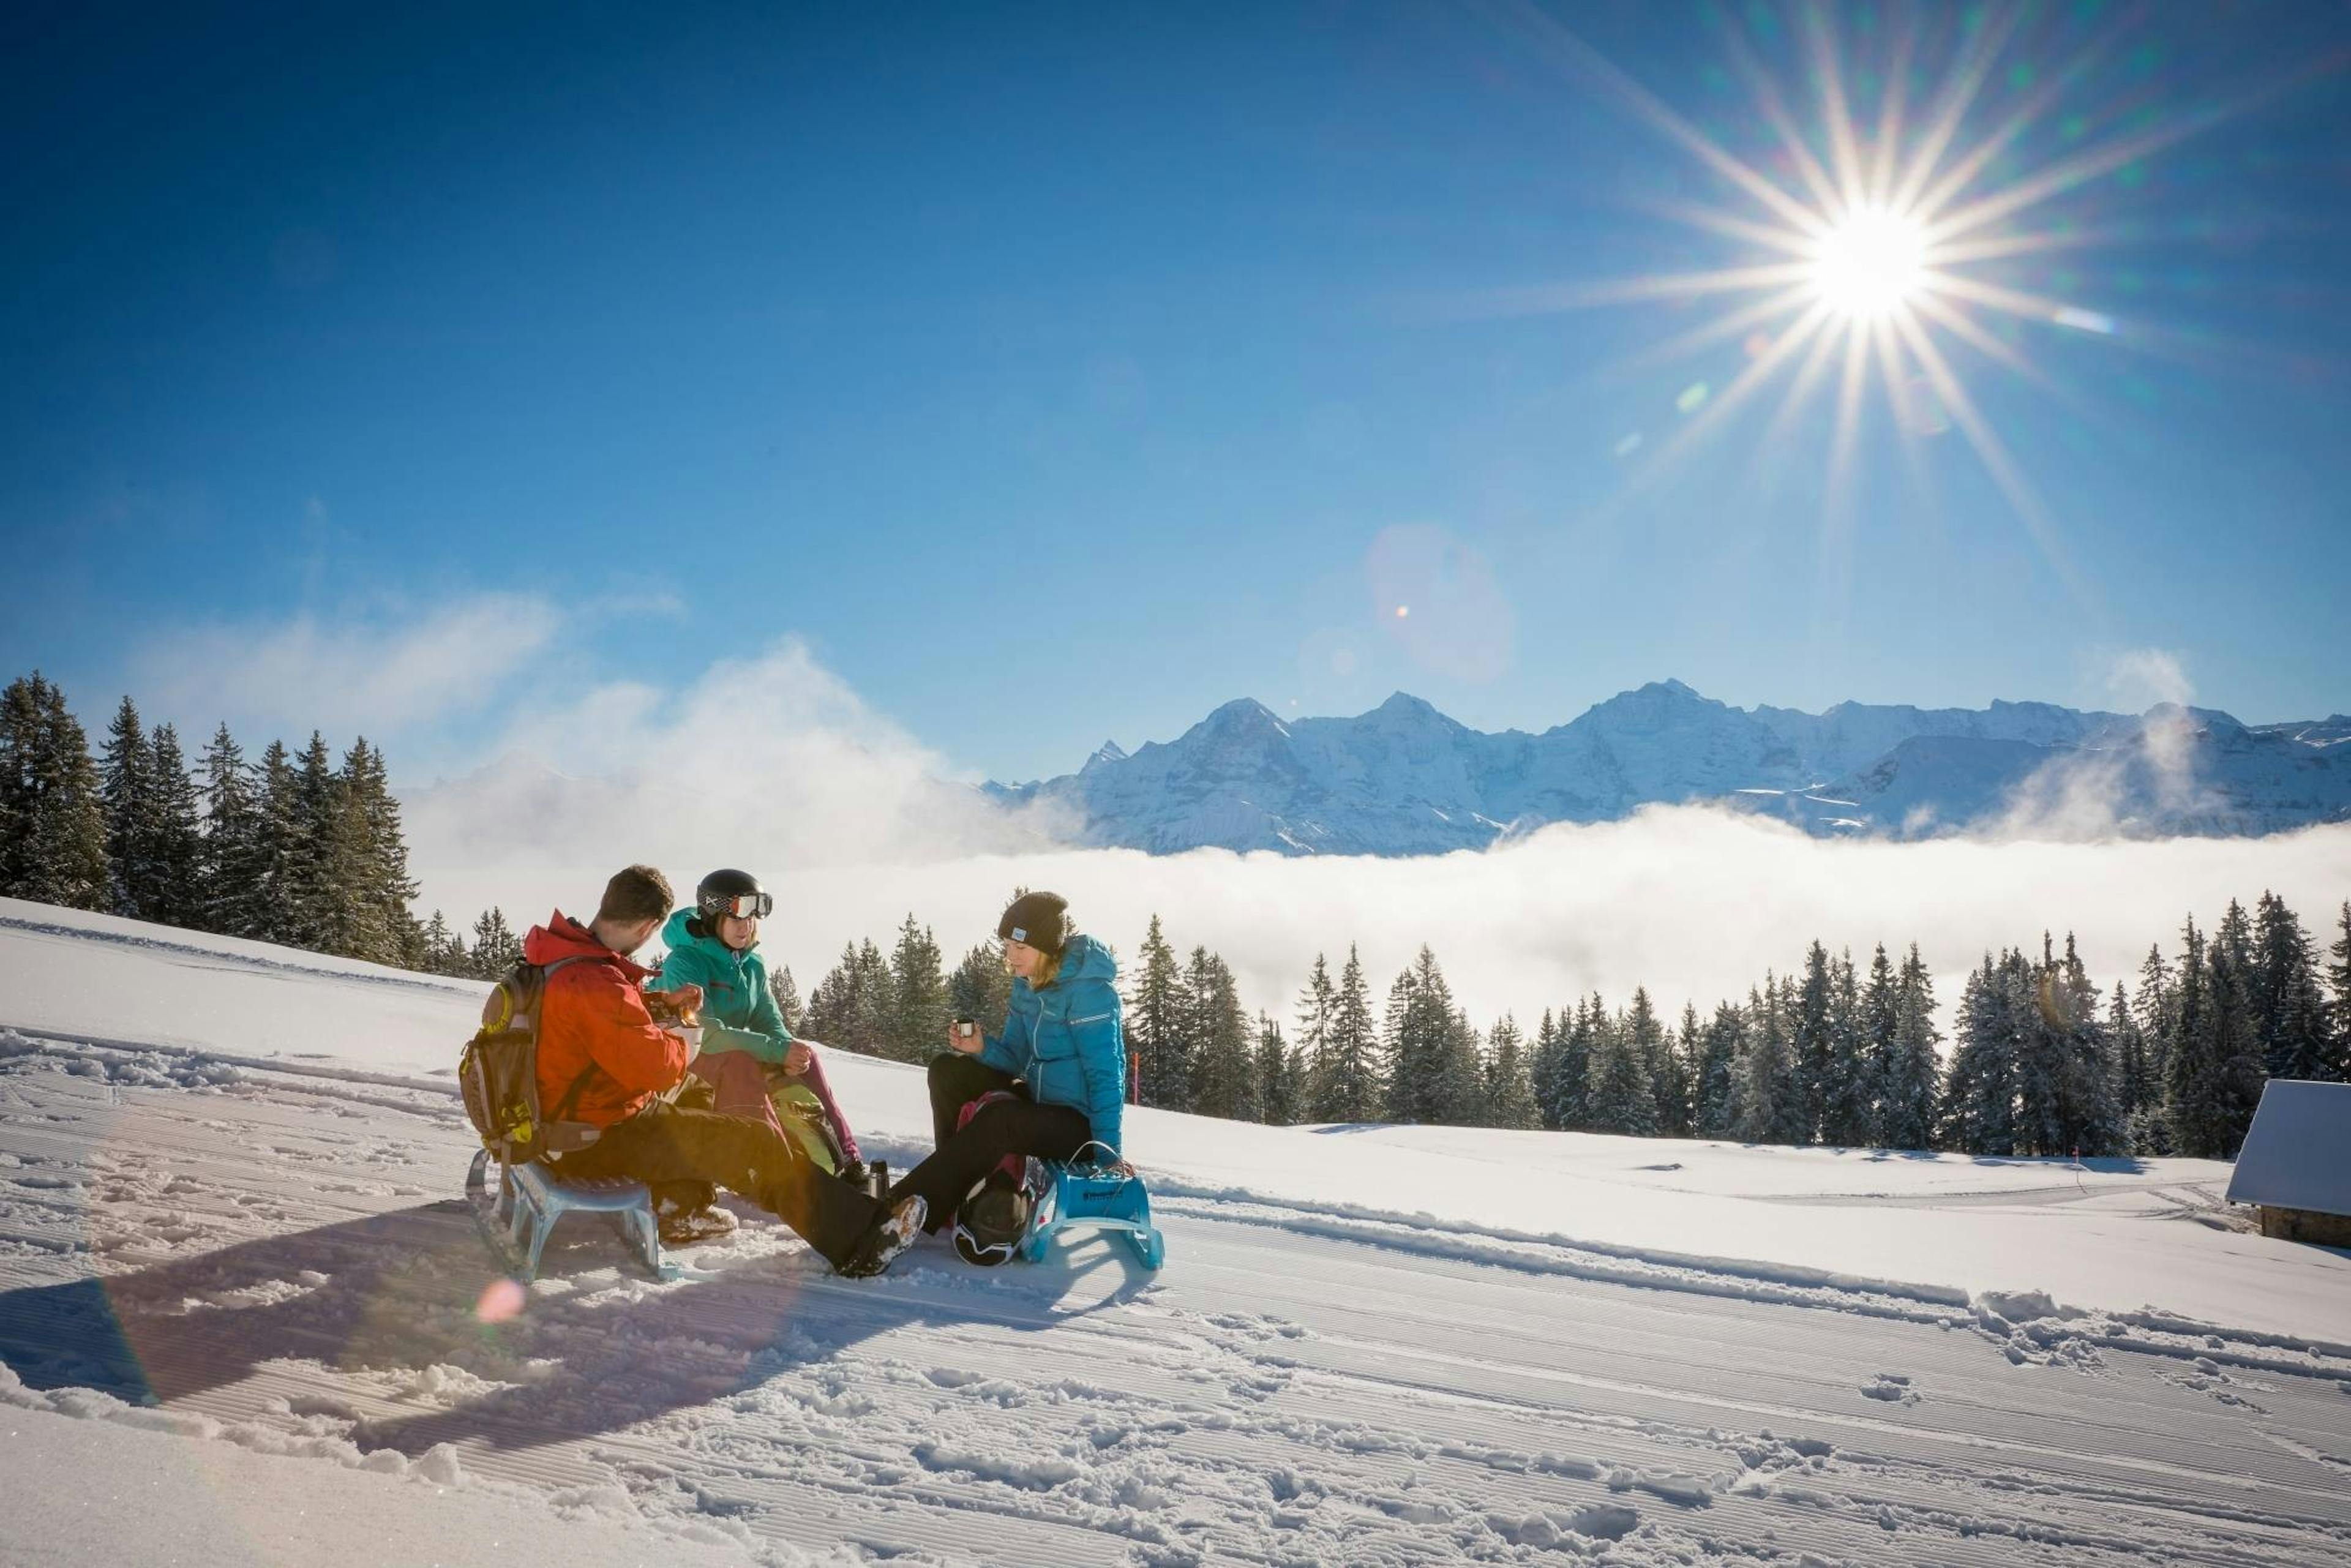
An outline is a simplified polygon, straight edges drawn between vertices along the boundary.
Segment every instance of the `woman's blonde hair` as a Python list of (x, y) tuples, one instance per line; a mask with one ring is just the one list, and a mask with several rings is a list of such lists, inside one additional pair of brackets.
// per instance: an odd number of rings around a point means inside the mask
[(1040, 956), (1037, 976), (1029, 981), (1033, 989), (1040, 989), (1053, 983), (1058, 977), (1062, 959), (1062, 953), (1050, 951), (1037, 949)]

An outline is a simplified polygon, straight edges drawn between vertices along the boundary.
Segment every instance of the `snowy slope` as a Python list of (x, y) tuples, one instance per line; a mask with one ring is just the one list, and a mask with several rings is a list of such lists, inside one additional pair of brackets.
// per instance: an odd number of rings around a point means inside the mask
[[(1129, 1139), (1161, 1197), (1172, 1262), (1153, 1277), (1102, 1244), (991, 1274), (922, 1248), (880, 1283), (845, 1283), (757, 1216), (665, 1285), (635, 1277), (610, 1234), (573, 1220), (518, 1319), (482, 1321), (491, 1268), (453, 1197), (468, 1144), (445, 1071), (479, 988), (12, 903), (0, 915), (0, 1561), (148, 1561), (155, 1521), (137, 1509), (61, 1513), (51, 1492), (86, 1467), (137, 1474), (228, 1562), (430, 1562), (535, 1510), (595, 1533), (601, 1561), (1371, 1562), (1552, 1561), (1563, 1550), (1643, 1563), (1758, 1552), (1856, 1562), (2338, 1561), (2351, 1547), (2351, 1256), (2263, 1240), (2233, 1228), (2216, 1195), (2228, 1168), (2194, 1161), (2102, 1167), (1442, 1129), (1261, 1129), (1139, 1112)], [(833, 1072), (862, 1130), (896, 1161), (914, 1155), (925, 1114), (914, 1070), (834, 1055)]]
[(1405, 693), (1356, 717), (1282, 720), (1256, 701), (1229, 702), (1171, 743), (1101, 749), (1074, 775), (992, 791), (999, 800), (1066, 809), (1092, 843), (1170, 852), (1207, 846), (1290, 853), (1419, 854), (1477, 847), (1549, 822), (1615, 821), (1647, 804), (1720, 800), (1783, 816), (1817, 833), (1865, 831), (1912, 836), (2017, 821), (2047, 830), (2146, 834), (2263, 833), (2351, 817), (2351, 763), (2334, 721), (2248, 728), (2224, 714), (2165, 706), (2136, 716), (2001, 701), (1982, 711), (1842, 703), (1819, 715), (1771, 707), (1736, 709), (1669, 679), (1620, 694), (1544, 734), (1475, 732)]

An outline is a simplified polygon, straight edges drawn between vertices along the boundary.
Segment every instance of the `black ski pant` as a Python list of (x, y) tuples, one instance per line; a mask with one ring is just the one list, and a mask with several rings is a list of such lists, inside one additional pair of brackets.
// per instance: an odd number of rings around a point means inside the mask
[(886, 1211), (866, 1192), (822, 1170), (786, 1136), (763, 1122), (654, 1101), (636, 1114), (605, 1129), (596, 1142), (555, 1162), (550, 1168), (564, 1176), (634, 1178), (656, 1190), (708, 1183), (737, 1192), (772, 1212), (837, 1268), (845, 1261), (865, 1233)]
[[(1021, 1081), (967, 1055), (942, 1054), (930, 1062), (928, 1079), (935, 1129), (935, 1152), (892, 1186), (892, 1204), (913, 1193), (924, 1196), (927, 1206), (926, 1229), (935, 1232), (950, 1223), (963, 1198), (1008, 1155), (1021, 1155), (1058, 1160), (1073, 1157), (1092, 1136), (1088, 1117), (1071, 1106), (1037, 1104)], [(1008, 1090), (1016, 1098), (986, 1105), (958, 1130), (956, 1124), (963, 1105), (993, 1090)]]

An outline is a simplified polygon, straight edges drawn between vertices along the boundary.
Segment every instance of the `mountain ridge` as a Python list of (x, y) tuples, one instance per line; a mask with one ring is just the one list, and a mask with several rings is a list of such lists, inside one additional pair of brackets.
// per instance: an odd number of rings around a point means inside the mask
[(1914, 838), (1995, 830), (2067, 837), (2261, 834), (2351, 818), (2351, 723), (2343, 716), (2249, 727), (2222, 711), (2162, 704), (2139, 716), (1998, 699), (1981, 710), (1841, 702), (1818, 714), (1769, 706), (1738, 709), (1670, 677), (1622, 692), (1542, 732), (1473, 730), (1401, 689), (1359, 716), (1284, 719), (1252, 697), (1223, 703), (1177, 737), (1126, 750), (1108, 741), (1071, 775), (983, 790), (1007, 805), (1052, 804), (1079, 824), (1085, 843), (1167, 852), (1207, 847), (1284, 853), (1417, 854), (1478, 848), (1550, 823), (1614, 821), (1650, 804), (1714, 803), (1782, 818), (1816, 835)]

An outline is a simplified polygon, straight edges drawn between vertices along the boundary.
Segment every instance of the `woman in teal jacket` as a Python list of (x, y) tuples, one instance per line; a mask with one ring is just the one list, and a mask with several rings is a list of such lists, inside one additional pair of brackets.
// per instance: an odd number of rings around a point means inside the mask
[[(1026, 894), (1007, 909), (997, 929), (1015, 980), (1003, 1031), (993, 1037), (950, 1025), (947, 1054), (934, 1059), (928, 1072), (935, 1136), (935, 1152), (892, 1188), (893, 1209), (911, 1195), (924, 1201), (923, 1228), (935, 1231), (951, 1221), (976, 1186), (1009, 1155), (1068, 1160), (1089, 1149), (1109, 1163), (1121, 1159), (1126, 1064), (1114, 958), (1106, 946), (1071, 928), (1064, 899), (1047, 892)], [(988, 1097), (967, 1120), (963, 1108)]]
[(713, 1086), (716, 1111), (772, 1121), (776, 1115), (768, 1095), (768, 1069), (779, 1070), (787, 1080), (808, 1086), (820, 1103), (846, 1165), (842, 1173), (854, 1182), (862, 1177), (862, 1158), (856, 1138), (831, 1092), (812, 1046), (794, 1039), (781, 1017), (757, 948), (759, 919), (772, 908), (772, 899), (747, 872), (722, 870), (709, 873), (697, 889), (695, 908), (676, 910), (662, 931), (667, 955), (647, 989), (665, 990), (697, 985), (703, 992), (701, 1052), (691, 1065), (695, 1075)]

